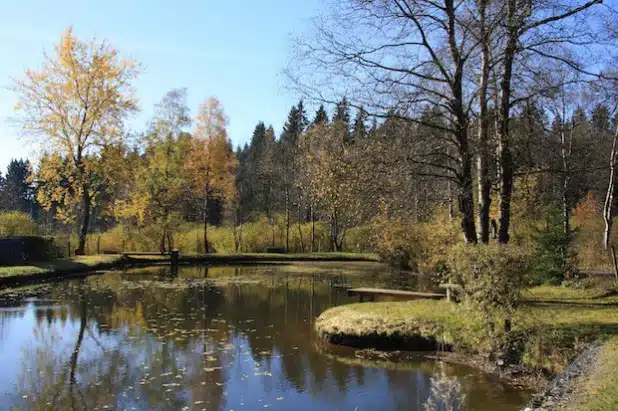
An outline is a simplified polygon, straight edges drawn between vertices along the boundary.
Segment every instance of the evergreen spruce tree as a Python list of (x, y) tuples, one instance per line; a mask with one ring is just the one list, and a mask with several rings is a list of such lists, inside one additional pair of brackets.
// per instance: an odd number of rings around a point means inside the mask
[(346, 131), (344, 138), (344, 142), (347, 144), (351, 144), (353, 141), (353, 135), (349, 132), (350, 128), (350, 124), (349, 103), (345, 96), (336, 106), (335, 111), (333, 118), (333, 123), (339, 123), (344, 125), (343, 127)]
[(30, 213), (33, 202), (33, 188), (29, 180), (32, 171), (29, 160), (13, 159), (9, 164), (3, 186), (2, 195), (5, 204), (4, 207), (7, 210), (15, 210)]
[(329, 121), (327, 112), (325, 110), (323, 105), (322, 103), (316, 112), (315, 115), (313, 122), (313, 126), (321, 123), (326, 123)]
[(339, 121), (343, 121), (349, 125), (350, 120), (349, 109), (349, 103), (346, 97), (344, 97), (340, 102), (336, 104), (335, 113), (333, 118), (333, 122)]
[(367, 113), (362, 106), (358, 111), (353, 126), (352, 136), (354, 140), (363, 139), (367, 137), (367, 129), (366, 127)]

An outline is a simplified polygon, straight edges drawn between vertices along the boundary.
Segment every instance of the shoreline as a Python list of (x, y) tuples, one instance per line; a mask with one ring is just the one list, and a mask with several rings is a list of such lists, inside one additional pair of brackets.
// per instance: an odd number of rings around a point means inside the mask
[[(84, 277), (95, 274), (99, 271), (117, 269), (171, 264), (170, 258), (141, 258), (127, 257), (120, 254), (103, 254), (99, 255), (74, 257), (43, 262), (32, 262), (22, 266), (0, 266), (0, 288), (14, 287), (42, 282)], [(246, 253), (240, 254), (184, 255), (179, 256), (178, 264), (182, 265), (201, 264), (228, 265), (227, 264), (254, 266), (276, 264), (291, 264), (295, 262), (369, 262), (380, 263), (379, 258), (373, 254), (339, 253), (301, 253), (283, 254), (261, 253)]]
[(554, 378), (546, 385), (545, 389), (537, 392), (523, 409), (523, 411), (558, 409), (568, 406), (573, 400), (573, 396), (581, 396), (583, 388), (581, 379), (591, 375), (597, 367), (597, 362), (602, 346), (601, 344), (593, 344), (584, 350), (577, 358), (572, 361), (564, 372)]
[[(618, 320), (611, 305), (589, 308), (583, 303), (570, 303), (561, 308), (529, 305), (521, 309), (518, 332), (528, 336), (531, 345), (522, 346), (512, 364), (491, 360), (484, 352), (475, 345), (475, 338), (467, 332), (470, 324), (468, 319), (445, 301), (418, 300), (411, 302), (384, 302), (348, 304), (328, 309), (319, 316), (314, 327), (318, 338), (325, 343), (350, 346), (362, 350), (405, 351), (416, 352), (426, 358), (469, 366), (489, 375), (493, 375), (509, 384), (531, 391), (531, 400), (521, 409), (530, 410), (576, 410), (593, 409), (601, 411), (614, 410), (618, 403), (618, 393), (614, 392), (618, 378), (618, 338), (613, 330), (618, 326)], [(599, 392), (603, 394), (605, 408), (587, 408), (588, 404), (570, 408), (572, 400), (597, 401)], [(561, 336), (561, 329), (577, 330), (565, 340), (554, 339), (553, 335)], [(598, 328), (599, 314), (607, 321), (605, 332)], [(532, 325), (524, 323), (523, 318), (536, 316), (538, 322)], [(603, 361), (598, 353), (606, 353)], [(587, 377), (594, 381), (592, 385), (587, 381)], [(576, 313), (570, 318), (566, 313)]]
[[(347, 334), (343, 332), (332, 333), (325, 330), (323, 325), (316, 321), (315, 331), (318, 339), (327, 344), (351, 347), (359, 351), (375, 351), (384, 353), (401, 351), (415, 353), (427, 359), (438, 360), (450, 364), (456, 364), (468, 366), (489, 375), (493, 375), (511, 385), (535, 392), (542, 391), (550, 380), (539, 373), (518, 365), (499, 365), (495, 362), (489, 360), (486, 355), (458, 350), (454, 341), (456, 336), (446, 337), (448, 325), (444, 324), (435, 324), (435, 327), (423, 325), (413, 331), (405, 331), (406, 326), (401, 323), (396, 325), (394, 330), (369, 331), (362, 335)], [(362, 319), (356, 319), (361, 324), (365, 321)], [(438, 331), (432, 336), (432, 332)]]

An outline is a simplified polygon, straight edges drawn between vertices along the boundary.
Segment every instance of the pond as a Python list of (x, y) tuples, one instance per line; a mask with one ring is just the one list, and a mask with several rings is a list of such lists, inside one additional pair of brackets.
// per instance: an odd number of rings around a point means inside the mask
[(412, 353), (392, 354), (389, 358), (344, 347), (330, 347), (316, 340), (311, 328), (315, 318), (328, 307), (352, 301), (337, 285), (393, 286), (426, 289), (412, 276), (389, 271), (383, 266), (370, 263), (306, 263), (302, 264), (253, 267), (182, 267), (176, 274), (163, 267), (146, 268), (107, 273), (86, 278), (11, 290), (0, 295), (0, 409), (33, 410), (95, 410), (99, 409), (166, 410), (378, 410), (443, 409), (450, 400), (458, 410), (518, 410), (526, 401), (528, 394), (467, 367), (441, 364)]

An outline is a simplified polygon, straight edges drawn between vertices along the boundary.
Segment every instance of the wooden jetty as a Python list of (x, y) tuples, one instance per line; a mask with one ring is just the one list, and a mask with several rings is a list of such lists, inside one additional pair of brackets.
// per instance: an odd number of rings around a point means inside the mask
[(347, 290), (348, 296), (358, 296), (360, 302), (365, 301), (366, 296), (371, 301), (375, 300), (375, 296), (383, 296), (394, 297), (404, 299), (431, 299), (436, 300), (445, 298), (446, 294), (410, 291), (390, 289), (368, 288), (351, 288)]

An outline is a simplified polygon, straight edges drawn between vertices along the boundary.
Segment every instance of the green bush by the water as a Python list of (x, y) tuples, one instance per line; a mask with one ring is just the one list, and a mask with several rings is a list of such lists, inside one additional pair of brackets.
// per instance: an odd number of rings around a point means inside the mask
[(451, 268), (451, 282), (460, 285), (463, 302), (460, 308), (470, 311), (465, 315), (470, 315), (478, 319), (475, 323), (479, 329), (474, 333), (479, 339), (477, 344), (481, 345), (489, 343), (492, 347), (487, 348), (489, 352), (497, 353), (504, 349), (509, 340), (512, 329), (512, 320), (519, 306), (521, 299), (521, 293), (525, 285), (525, 278), (531, 266), (532, 256), (520, 247), (513, 245), (504, 245), (493, 244), (470, 246), (461, 245), (452, 249), (450, 268)]

